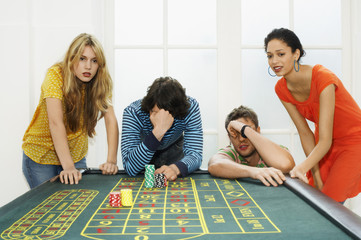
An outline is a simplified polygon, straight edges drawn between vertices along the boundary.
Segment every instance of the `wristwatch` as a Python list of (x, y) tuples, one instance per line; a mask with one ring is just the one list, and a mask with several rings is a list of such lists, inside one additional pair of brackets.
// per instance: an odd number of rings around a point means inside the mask
[(247, 138), (247, 137), (244, 132), (246, 127), (251, 127), (248, 125), (243, 125), (243, 127), (241, 129), (240, 133), (243, 138)]

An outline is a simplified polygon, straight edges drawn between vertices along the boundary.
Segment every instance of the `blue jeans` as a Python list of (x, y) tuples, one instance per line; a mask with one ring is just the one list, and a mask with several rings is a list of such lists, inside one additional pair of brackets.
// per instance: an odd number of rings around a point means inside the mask
[[(24, 152), (23, 154), (23, 158), (22, 169), (26, 179), (31, 189), (47, 181), (55, 176), (59, 175), (60, 173), (63, 169), (61, 165), (40, 164), (35, 162), (28, 157)], [(75, 167), (78, 168), (87, 168), (86, 163), (86, 159), (84, 158), (79, 161), (80, 162), (75, 163)]]

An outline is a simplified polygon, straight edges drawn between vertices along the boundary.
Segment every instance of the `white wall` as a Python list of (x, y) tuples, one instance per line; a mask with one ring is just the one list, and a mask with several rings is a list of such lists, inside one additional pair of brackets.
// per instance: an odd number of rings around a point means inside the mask
[(357, 0), (351, 0), (352, 17), (351, 26), (352, 36), (351, 40), (352, 52), (352, 73), (351, 71), (352, 77), (352, 85), (353, 87), (351, 93), (354, 97), (360, 106), (361, 104), (361, 49), (361, 14), (360, 16), (361, 10), (361, 1)]
[(27, 125), (30, 113), (29, 104), (30, 94), (29, 90), (30, 86), (29, 77), (30, 62), (29, 64), (30, 47), (28, 21), (28, 8), (27, 1), (0, 1), (0, 66), (1, 77), (0, 100), (1, 118), (0, 131), (1, 135), (0, 144), (1, 161), (0, 176), (0, 190), (2, 193), (0, 199), (0, 206), (13, 199), (24, 192), (28, 190), (21, 170), (21, 139)]
[[(351, 49), (352, 55), (351, 64), (352, 72), (351, 70), (352, 82), (352, 88), (351, 93), (359, 105), (360, 107), (361, 105), (361, 46), (361, 1), (357, 0), (351, 0), (351, 29), (352, 33), (351, 44)], [(361, 193), (358, 196), (352, 199), (348, 199), (345, 203), (345, 206), (349, 208), (359, 215), (361, 216)]]
[[(0, 0), (0, 67), (1, 77), (0, 100), (1, 118), (0, 131), (1, 135), (0, 142), (1, 163), (0, 174), (0, 207), (29, 190), (21, 169), (22, 165), (22, 138), (38, 103), (40, 94), (40, 87), (47, 69), (56, 62), (62, 59), (70, 43), (75, 36), (83, 32), (94, 34), (101, 42), (103, 38), (103, 1), (74, 0)], [(90, 146), (90, 166), (96, 150), (93, 142)]]

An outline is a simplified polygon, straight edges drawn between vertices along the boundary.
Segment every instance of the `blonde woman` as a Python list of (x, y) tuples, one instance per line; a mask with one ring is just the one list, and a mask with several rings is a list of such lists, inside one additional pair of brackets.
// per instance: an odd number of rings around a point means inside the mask
[(108, 152), (107, 161), (99, 167), (104, 174), (114, 174), (118, 172), (117, 161), (117, 152), (119, 137), (118, 125), (111, 102), (112, 94), (112, 82), (101, 45), (93, 36), (83, 33), (76, 37), (71, 44), (63, 60), (49, 68), (41, 88), (40, 100), (32, 120), (23, 138), (23, 172), (31, 188), (33, 188), (59, 174), (61, 182), (67, 184), (77, 184), (81, 179), (81, 174), (76, 168), (86, 168), (86, 156), (88, 149), (88, 137), (95, 136), (95, 127), (99, 119), (104, 117), (106, 127), (108, 146)]

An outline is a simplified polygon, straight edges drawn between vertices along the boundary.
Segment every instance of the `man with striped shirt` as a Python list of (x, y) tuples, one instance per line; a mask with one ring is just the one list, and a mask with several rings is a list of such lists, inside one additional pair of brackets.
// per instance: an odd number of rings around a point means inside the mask
[(134, 176), (144, 169), (146, 164), (154, 164), (156, 168), (155, 174), (160, 173), (164, 173), (168, 180), (174, 180), (180, 175), (184, 177), (196, 170), (200, 167), (202, 161), (203, 139), (203, 132), (199, 104), (194, 98), (187, 96), (183, 87), (178, 81), (170, 77), (162, 77), (155, 80), (149, 88), (145, 97), (132, 103), (124, 109), (122, 126), (121, 149), (124, 169), (130, 176)]
[(219, 150), (210, 160), (208, 166), (208, 170), (212, 176), (227, 178), (236, 178), (249, 177), (260, 180), (266, 186), (282, 184), (285, 179), (284, 173), (290, 171), (295, 165), (293, 158), (286, 148), (278, 145), (260, 134), (260, 128), (258, 124), (258, 118), (256, 114), (252, 109), (241, 106), (232, 111), (226, 118), (225, 125), (231, 144), (228, 146)]

